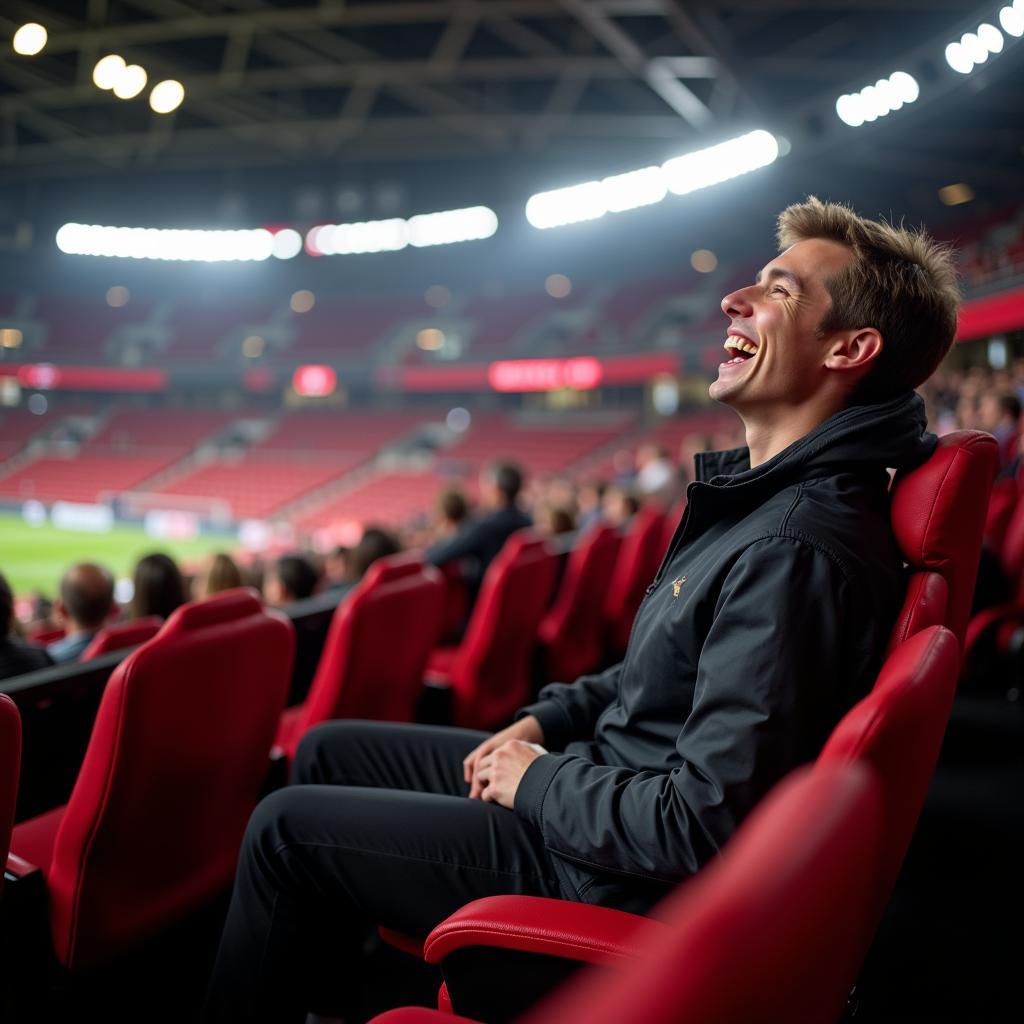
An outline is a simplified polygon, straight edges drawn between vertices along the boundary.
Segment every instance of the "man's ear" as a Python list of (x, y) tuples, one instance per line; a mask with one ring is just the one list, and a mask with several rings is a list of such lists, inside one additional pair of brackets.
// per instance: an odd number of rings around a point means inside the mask
[(64, 604), (60, 597), (56, 597), (53, 602), (52, 611), (54, 619), (58, 622), (62, 624), (67, 621), (67, 612)]
[(832, 339), (824, 364), (827, 368), (840, 371), (859, 370), (866, 371), (871, 363), (880, 355), (884, 345), (880, 332), (874, 328), (863, 328), (855, 330), (840, 332)]

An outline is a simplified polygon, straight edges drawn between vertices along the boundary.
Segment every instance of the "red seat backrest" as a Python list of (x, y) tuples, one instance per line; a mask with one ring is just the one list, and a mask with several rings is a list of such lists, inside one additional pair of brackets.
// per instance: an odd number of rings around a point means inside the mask
[(621, 544), (621, 538), (613, 527), (597, 524), (589, 530), (570, 552), (554, 605), (540, 624), (539, 635), (545, 646), (545, 666), (549, 679), (569, 682), (598, 667), (603, 653), (602, 608)]
[(947, 610), (943, 621), (954, 633), (962, 648), (973, 595), (989, 498), (998, 466), (998, 449), (993, 435), (978, 431), (960, 431), (942, 437), (930, 458), (913, 470), (897, 474), (891, 490), (891, 520), (896, 540), (911, 570), (935, 571), (944, 578), (948, 587)]
[(93, 639), (80, 657), (79, 661), (86, 661), (109, 652), (139, 645), (151, 639), (161, 628), (163, 620), (158, 616), (148, 616), (104, 627)]
[(874, 908), (876, 924), (892, 891), (922, 807), (932, 777), (952, 705), (959, 668), (959, 647), (951, 630), (934, 625), (904, 642), (886, 661), (871, 692), (842, 718), (818, 757), (817, 766), (830, 766), (836, 762), (865, 761), (876, 771), (882, 782), (886, 808), (885, 848)]
[[(5, 694), (0, 694), (0, 865), (6, 864), (16, 807), (20, 767), (21, 745), (21, 722), (18, 710), (12, 699)], [(0, 872), (0, 894), (3, 887), (3, 878)]]
[(231, 882), (244, 829), (268, 773), (268, 756), (289, 687), (294, 651), (294, 629), (286, 618), (263, 608), (255, 592), (239, 588), (176, 609), (157, 636), (129, 655), (114, 671), (104, 691), (80, 771), (56, 836), (48, 880), (52, 935), (57, 956), (67, 967), (85, 967), (106, 959), (209, 899)]
[(613, 655), (621, 655), (625, 650), (634, 619), (648, 585), (652, 582), (664, 553), (662, 542), (664, 527), (664, 515), (652, 506), (645, 506), (634, 517), (624, 536), (604, 606), (604, 615), (610, 627), (610, 643)]
[(513, 533), (486, 572), (463, 642), (459, 647), (450, 671), (455, 725), (490, 730), (506, 723), (516, 709), (528, 702), (531, 689), (531, 668), (539, 624), (548, 607), (557, 571), (557, 557), (542, 538), (530, 528)]
[(375, 561), (360, 584), (339, 605), (334, 614), (311, 687), (303, 707), (295, 736), (296, 742), (314, 723), (344, 717), (413, 722), (421, 690), (426, 662), (440, 636), (444, 607), (444, 582), (438, 570), (402, 555)]
[(865, 905), (873, 884), (881, 842), (882, 814), (880, 787), (870, 770), (858, 765), (830, 766), (827, 775), (802, 769), (781, 782), (741, 827), (719, 858), (660, 905), (653, 915), (672, 926), (670, 935), (659, 928), (647, 956), (623, 970), (581, 973), (522, 1020), (521, 1024), (674, 1024), (767, 1024), (838, 1021), (867, 944)]

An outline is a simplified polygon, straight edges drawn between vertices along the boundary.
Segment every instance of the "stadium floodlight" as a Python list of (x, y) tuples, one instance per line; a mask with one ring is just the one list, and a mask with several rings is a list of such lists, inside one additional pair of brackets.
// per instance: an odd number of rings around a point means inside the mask
[(155, 85), (151, 91), (149, 101), (151, 109), (155, 112), (161, 114), (170, 113), (179, 107), (183, 101), (185, 93), (183, 85), (175, 80), (164, 80)]
[(134, 228), (70, 223), (61, 226), (56, 235), (56, 245), (66, 254), (156, 260), (210, 262), (259, 261), (268, 259), (273, 252), (274, 236), (267, 229), (208, 230)]
[[(985, 63), (989, 57), (999, 54), (1004, 48), (1006, 42), (1001, 31), (990, 23), (981, 23), (974, 32), (964, 33), (959, 40), (951, 43), (945, 48), (945, 58), (950, 67), (960, 74), (966, 75), (971, 73), (975, 67)], [(999, 21), (1008, 35), (1018, 37), (1024, 33), (1024, 1), (1014, 0), (1014, 4), (1003, 7), (999, 12)]]
[(779, 141), (767, 131), (757, 130), (723, 143), (669, 160), (660, 166), (653, 166), (563, 188), (534, 194), (527, 202), (525, 211), (528, 222), (535, 228), (546, 229), (600, 218), (608, 213), (617, 213), (657, 203), (666, 197), (668, 192), (683, 195), (771, 164), (779, 155)]
[(112, 90), (127, 66), (124, 58), (116, 54), (110, 54), (98, 60), (93, 71), (93, 83), (102, 90)]
[(12, 47), (17, 54), (25, 56), (33, 56), (42, 51), (46, 44), (48, 37), (47, 29), (42, 25), (37, 23), (28, 23), (21, 26), (16, 32), (12, 41)]
[(407, 223), (408, 242), (415, 247), (424, 247), (490, 238), (497, 231), (498, 221), (496, 214), (487, 207), (475, 207), (413, 216)]
[(858, 93), (846, 94), (837, 98), (835, 106), (837, 116), (846, 124), (852, 127), (858, 127), (865, 123), (874, 121), (891, 113), (916, 100), (920, 92), (917, 81), (906, 72), (896, 71), (889, 76), (861, 89)]
[(406, 221), (399, 217), (386, 220), (341, 224), (323, 229), (319, 236), (319, 249), (325, 255), (343, 255), (397, 251), (405, 248), (408, 244), (408, 233)]
[(144, 68), (136, 64), (128, 65), (119, 73), (113, 86), (113, 94), (121, 99), (127, 100), (138, 96), (146, 86), (148, 76)]
[(303, 239), (299, 232), (290, 228), (285, 228), (273, 234), (272, 254), (276, 259), (291, 259), (298, 255), (303, 246)]
[(998, 16), (1001, 27), (1006, 34), (1019, 39), (1024, 33), (1024, 0), (1015, 0), (1014, 4), (1003, 7), (999, 12)]

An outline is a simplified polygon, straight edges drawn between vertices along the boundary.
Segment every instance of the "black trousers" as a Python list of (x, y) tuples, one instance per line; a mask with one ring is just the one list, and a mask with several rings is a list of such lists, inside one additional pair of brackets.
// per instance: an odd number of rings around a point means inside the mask
[(254, 811), (246, 833), (227, 919), (203, 1015), (207, 1022), (271, 1021), (277, 1024), (303, 1020), (305, 1012), (331, 1006), (358, 980), (360, 944), (368, 925), (378, 924), (420, 936), (471, 899), (498, 894), (562, 895), (537, 830), (506, 808), (468, 798), (460, 762), (487, 735), (466, 730), (372, 722), (347, 721), (323, 724), (308, 732), (297, 750), (292, 785), (267, 796)]

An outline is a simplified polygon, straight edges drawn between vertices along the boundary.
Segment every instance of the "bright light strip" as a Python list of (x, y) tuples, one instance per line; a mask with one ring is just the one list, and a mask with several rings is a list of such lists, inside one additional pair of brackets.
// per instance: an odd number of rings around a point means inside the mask
[(67, 223), (58, 230), (55, 240), (59, 249), (66, 254), (157, 260), (210, 262), (259, 261), (269, 259), (274, 249), (274, 235), (266, 229), (222, 230), (189, 230), (116, 227)]
[(920, 92), (918, 84), (912, 76), (902, 71), (896, 71), (887, 78), (865, 87), (857, 93), (846, 94), (838, 98), (835, 105), (837, 116), (846, 124), (852, 127), (857, 127), (885, 116), (916, 100)]
[(299, 232), (290, 228), (284, 228), (273, 234), (272, 253), (276, 259), (291, 259), (298, 255), (303, 246), (303, 239)]
[[(959, 74), (968, 75), (978, 66), (986, 62), (990, 56), (998, 55), (1004, 49), (1005, 40), (1002, 32), (992, 24), (983, 23), (973, 32), (964, 33), (959, 40), (949, 43), (945, 49), (945, 58), (948, 65)], [(1011, 4), (1003, 7), (998, 14), (1000, 24), (1007, 35), (1017, 38), (1024, 34), (1024, 0), (1016, 0)]]
[(568, 187), (535, 194), (528, 200), (525, 211), (527, 219), (534, 228), (545, 229), (599, 218), (608, 213), (617, 213), (657, 203), (671, 192), (677, 195), (687, 194), (771, 164), (779, 155), (779, 143), (768, 131), (757, 130), (723, 143), (670, 160), (660, 166), (652, 166)]
[(483, 206), (418, 215), (406, 220), (401, 218), (353, 223), (316, 225), (306, 233), (305, 248), (312, 255), (347, 255), (401, 250), (409, 246), (424, 247), (490, 238), (498, 229), (498, 219), (495, 212)]
[(33, 56), (42, 51), (46, 44), (48, 37), (47, 29), (39, 23), (28, 23), (21, 26), (13, 36), (12, 45), (15, 52), (24, 56)]

